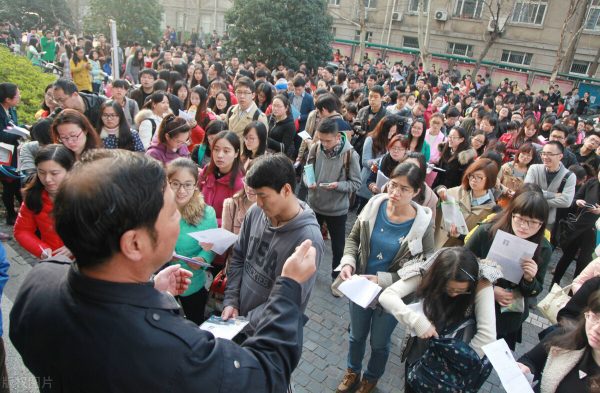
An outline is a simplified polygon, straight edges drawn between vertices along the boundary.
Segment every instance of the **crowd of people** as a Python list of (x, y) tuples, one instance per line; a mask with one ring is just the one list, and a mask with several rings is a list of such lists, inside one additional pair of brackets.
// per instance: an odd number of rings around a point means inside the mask
[[(18, 124), (19, 85), (0, 82), (0, 141), (15, 147), (10, 165), (17, 175), (2, 177), (6, 223), (14, 226), (14, 237), (24, 249), (42, 261), (24, 283), (11, 315), (11, 340), (34, 375), (51, 375), (55, 385), (46, 390), (83, 390), (89, 386), (132, 390), (192, 389), (199, 380), (210, 391), (283, 391), (289, 388), (290, 376), (301, 355), (303, 318), (316, 278), (315, 270), (322, 261), (331, 273), (331, 296), (341, 297), (340, 284), (359, 275), (384, 289), (367, 309), (350, 301), (347, 369), (336, 392), (371, 393), (384, 373), (398, 322), (414, 333), (404, 344), (405, 392), (478, 391), (492, 369), (481, 347), (502, 338), (513, 351), (521, 341), (524, 321), (536, 306), (548, 273), (556, 284), (567, 286), (563, 276), (574, 259), (576, 265), (569, 310), (535, 348), (518, 360), (523, 372), (533, 374), (543, 392), (600, 392), (600, 259), (593, 259), (600, 208), (600, 130), (594, 121), (580, 119), (589, 104), (589, 93), (579, 96), (577, 88), (563, 96), (557, 84), (537, 93), (508, 79), (494, 85), (488, 75), (463, 74), (456, 65), (444, 70), (376, 59), (354, 64), (336, 52), (332, 61), (313, 70), (303, 63), (295, 70), (280, 64), (271, 71), (264, 62), (222, 57), (217, 48), (171, 44), (169, 39), (149, 50), (135, 43), (123, 50), (124, 78), (105, 80), (110, 46), (101, 35), (72, 48), (63, 77), (47, 87), (29, 142), (10, 131)], [(534, 254), (514, 262), (522, 272), (518, 280), (506, 278), (498, 261), (487, 257), (498, 230), (535, 244)], [(250, 322), (232, 344), (195, 329), (212, 313), (226, 320), (243, 316)], [(188, 233), (221, 227), (240, 236), (226, 253), (213, 252), (214, 243), (197, 243)], [(466, 223), (445, 219), (442, 206), (455, 205)], [(439, 360), (445, 344), (459, 354), (454, 359)], [(551, 255), (559, 248), (563, 254), (554, 270), (550, 268)], [(171, 260), (173, 251), (200, 264)], [(326, 240), (330, 240), (332, 260), (324, 260)], [(354, 209), (357, 216), (348, 235), (345, 229)], [(154, 285), (138, 286), (155, 273)], [(368, 337), (371, 355), (363, 368)], [(438, 365), (425, 373), (427, 360)], [(50, 262), (59, 257), (74, 264)], [(153, 288), (177, 295), (175, 300)], [(54, 350), (68, 353), (56, 359)]]

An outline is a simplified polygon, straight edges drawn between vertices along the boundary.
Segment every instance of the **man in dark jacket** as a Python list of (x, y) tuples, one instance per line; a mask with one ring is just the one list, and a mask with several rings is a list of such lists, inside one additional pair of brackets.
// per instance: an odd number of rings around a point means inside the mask
[(139, 108), (141, 109), (143, 106), (147, 97), (154, 92), (154, 83), (158, 77), (158, 73), (154, 69), (146, 68), (141, 70), (139, 75), (140, 81), (140, 86), (136, 88), (129, 91), (129, 97), (137, 102)]
[(308, 114), (315, 109), (313, 97), (305, 91), (306, 80), (302, 76), (298, 75), (293, 80), (294, 92), (290, 92), (288, 96), (290, 104), (297, 109), (300, 114), (298, 131), (304, 131), (308, 117)]
[(100, 107), (106, 100), (106, 98), (98, 95), (79, 92), (77, 87), (71, 79), (61, 78), (54, 83), (53, 91), (54, 99), (62, 109), (73, 109), (83, 113), (95, 128), (100, 122)]
[(299, 361), (302, 341), (301, 284), (315, 273), (315, 251), (306, 240), (287, 261), (275, 283), (257, 327), (257, 333), (240, 347), (227, 340), (219, 339), (183, 318), (181, 308), (173, 296), (182, 293), (188, 287), (190, 274), (177, 266), (169, 267), (152, 279), (152, 274), (171, 259), (179, 233), (180, 217), (172, 189), (168, 185), (163, 167), (150, 157), (121, 150), (97, 150), (87, 154), (82, 164), (73, 170), (56, 197), (55, 222), (57, 232), (76, 258), (73, 264), (45, 262), (34, 267), (22, 285), (11, 312), (10, 337), (30, 371), (37, 377), (42, 392), (266, 392), (284, 392), (288, 386), (291, 374)]

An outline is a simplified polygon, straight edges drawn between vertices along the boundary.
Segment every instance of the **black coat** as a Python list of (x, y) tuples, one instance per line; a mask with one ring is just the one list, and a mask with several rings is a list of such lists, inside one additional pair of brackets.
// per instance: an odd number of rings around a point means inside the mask
[(100, 123), (100, 107), (106, 100), (106, 98), (96, 94), (84, 93), (79, 93), (85, 104), (86, 109), (84, 113), (95, 129)]
[(280, 121), (276, 121), (275, 116), (271, 115), (269, 118), (269, 123), (268, 142), (267, 147), (275, 152), (280, 152), (285, 154), (291, 158), (294, 154), (294, 138), (296, 134), (296, 127), (292, 115)]
[(300, 310), (301, 286), (291, 279), (278, 277), (266, 307), (263, 320), (259, 324), (256, 335), (246, 340), (242, 348), (229, 340), (217, 339), (210, 333), (201, 330), (193, 323), (183, 318), (178, 304), (172, 296), (155, 290), (152, 283), (142, 284), (116, 283), (91, 279), (81, 274), (75, 266), (46, 262), (34, 267), (26, 278), (15, 301), (10, 317), (10, 338), (29, 370), (38, 378), (42, 392), (243, 392), (284, 392), (288, 386), (291, 373), (298, 363), (302, 345), (302, 315)]

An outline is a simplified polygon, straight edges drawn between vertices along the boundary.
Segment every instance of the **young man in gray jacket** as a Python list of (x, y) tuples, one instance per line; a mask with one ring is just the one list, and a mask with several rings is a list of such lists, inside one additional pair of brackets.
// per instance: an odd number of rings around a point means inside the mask
[(555, 221), (556, 213), (556, 208), (566, 208), (570, 207), (575, 195), (575, 187), (576, 179), (574, 174), (566, 169), (560, 160), (563, 158), (564, 147), (559, 141), (549, 141), (543, 148), (541, 155), (543, 164), (537, 164), (531, 165), (525, 178), (525, 183), (534, 183), (541, 187), (544, 196), (547, 201), (550, 208), (548, 218), (547, 226), (551, 229)]
[[(316, 250), (317, 271), (323, 251), (323, 240), (315, 214), (308, 205), (296, 198), (294, 191), (296, 180), (292, 161), (283, 154), (261, 156), (255, 160), (245, 179), (246, 184), (249, 188), (246, 192), (256, 193), (257, 202), (248, 211), (243, 222), (238, 239), (233, 247), (233, 251), (227, 274), (228, 279), (222, 315), (224, 319), (234, 318), (239, 315), (247, 318), (250, 322), (243, 332), (252, 337), (258, 323), (264, 314), (267, 301), (277, 278), (281, 275), (283, 263), (305, 239), (310, 239)], [(316, 274), (302, 284), (301, 309), (304, 312), (316, 278)]]
[(361, 182), (359, 156), (347, 139), (344, 133), (339, 133), (337, 124), (334, 119), (326, 118), (319, 123), (316, 130), (319, 141), (313, 144), (308, 154), (307, 163), (313, 165), (316, 183), (308, 185), (308, 202), (315, 212), (319, 225), (326, 223), (331, 237), (332, 253), (332, 278), (335, 279), (339, 273), (335, 271), (343, 255), (345, 240), (345, 229), (348, 211), (350, 206), (350, 196), (359, 189)]

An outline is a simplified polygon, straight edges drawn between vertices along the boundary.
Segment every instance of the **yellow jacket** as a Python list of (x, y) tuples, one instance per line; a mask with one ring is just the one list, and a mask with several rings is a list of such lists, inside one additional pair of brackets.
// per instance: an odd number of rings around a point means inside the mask
[(79, 91), (85, 90), (92, 92), (92, 80), (91, 75), (89, 67), (88, 69), (89, 62), (85, 61), (79, 61), (76, 66), (74, 62), (71, 58), (70, 63), (70, 68), (73, 80), (73, 81), (77, 86)]

